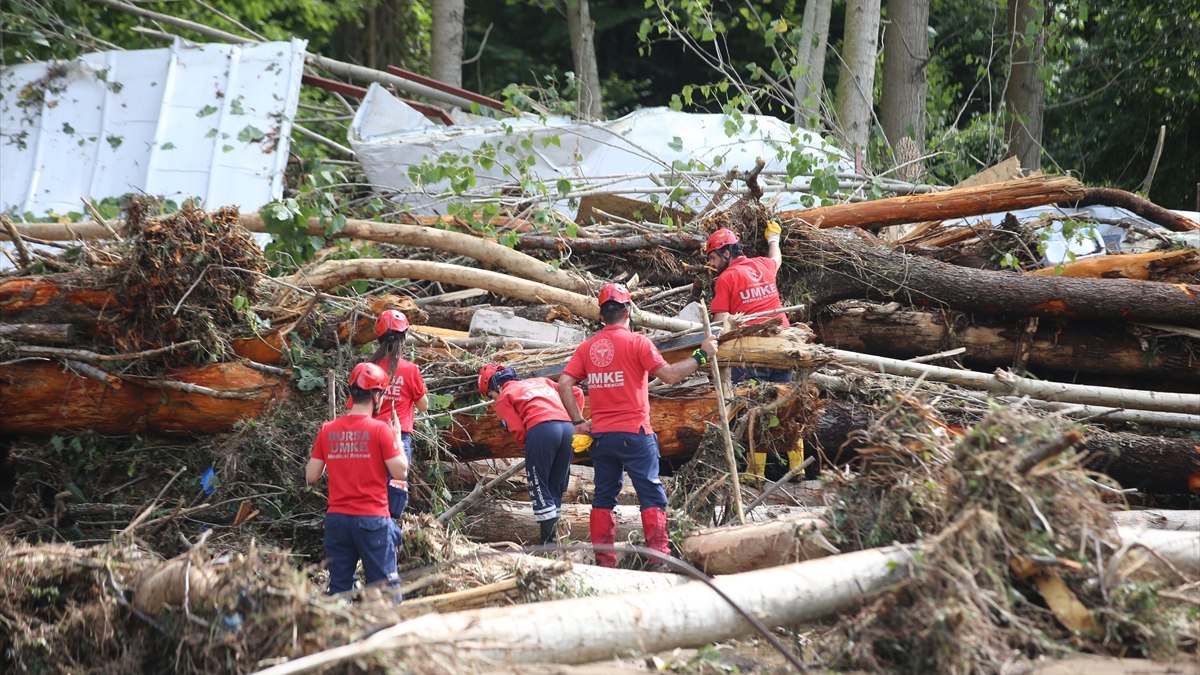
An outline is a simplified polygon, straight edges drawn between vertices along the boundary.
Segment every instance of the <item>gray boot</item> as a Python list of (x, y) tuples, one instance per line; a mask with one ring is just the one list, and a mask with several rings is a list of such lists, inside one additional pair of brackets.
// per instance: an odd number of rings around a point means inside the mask
[(557, 518), (539, 521), (540, 531), (540, 545), (553, 544), (557, 542), (556, 529), (559, 518)]

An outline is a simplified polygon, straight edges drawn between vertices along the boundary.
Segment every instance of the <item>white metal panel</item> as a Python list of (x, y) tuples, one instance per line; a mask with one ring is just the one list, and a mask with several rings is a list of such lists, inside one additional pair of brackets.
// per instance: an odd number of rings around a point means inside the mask
[[(505, 167), (515, 159), (533, 158), (529, 177), (554, 185), (561, 178), (570, 179), (575, 186), (590, 184), (645, 199), (638, 191), (657, 186), (647, 174), (669, 174), (675, 162), (694, 162), (721, 170), (753, 168), (757, 156), (765, 159), (768, 169), (782, 169), (788, 160), (778, 155), (795, 147), (813, 159), (816, 168), (845, 172), (853, 169), (849, 159), (820, 136), (767, 116), (744, 115), (744, 125), (727, 134), (725, 115), (681, 113), (662, 108), (641, 109), (612, 122), (576, 123), (561, 117), (540, 118), (530, 115), (497, 121), (474, 118), (478, 122), (446, 128), (415, 122), (416, 116), (403, 111), (408, 107), (374, 83), (351, 124), (349, 141), (373, 184), (398, 190), (397, 199), (416, 212), (438, 211), (441, 202), (431, 194), (447, 188), (447, 181), (431, 186), (414, 186), (408, 174), (409, 168), (448, 153), (467, 156), (486, 146), (502, 149), (512, 145), (513, 152), (499, 151), (497, 163), (490, 168), (475, 167), (476, 183), (482, 190), (513, 182)], [(800, 194), (782, 192), (776, 208), (800, 208)], [(710, 195), (694, 194), (684, 200), (698, 209), (708, 203)], [(723, 176), (698, 182), (701, 188), (716, 192)], [(553, 206), (566, 210), (566, 200), (556, 200)]]
[(68, 63), (33, 63), (0, 69), (0, 211), (38, 216), (80, 211), (82, 198), (101, 199), (138, 191), (178, 201), (198, 196), (209, 208), (230, 204), (253, 210), (281, 196), (292, 122), (298, 102), (305, 41), (295, 40), (246, 46), (176, 44), (167, 49), (88, 54)]

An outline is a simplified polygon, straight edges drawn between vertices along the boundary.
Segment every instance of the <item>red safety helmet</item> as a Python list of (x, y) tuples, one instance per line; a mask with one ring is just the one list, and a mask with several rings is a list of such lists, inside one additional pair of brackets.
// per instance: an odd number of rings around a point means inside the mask
[(503, 366), (496, 364), (486, 364), (481, 370), (479, 375), (478, 386), (479, 391), (482, 396), (486, 397), (490, 386), (490, 380)]
[(729, 229), (725, 228), (721, 228), (712, 233), (707, 240), (705, 248), (706, 255), (711, 253), (726, 246), (739, 243), (739, 239), (736, 233)]
[(377, 337), (381, 337), (389, 331), (406, 331), (410, 325), (408, 320), (405, 314), (397, 310), (388, 309), (381, 313), (378, 317), (376, 323), (375, 332)]
[(387, 384), (387, 375), (383, 369), (377, 364), (368, 362), (363, 362), (356, 365), (351, 372), (349, 379), (349, 384), (364, 390), (384, 389)]
[(629, 292), (623, 284), (611, 283), (604, 286), (600, 291), (598, 297), (598, 304), (602, 306), (606, 303), (613, 302), (624, 304), (629, 304), (632, 300)]

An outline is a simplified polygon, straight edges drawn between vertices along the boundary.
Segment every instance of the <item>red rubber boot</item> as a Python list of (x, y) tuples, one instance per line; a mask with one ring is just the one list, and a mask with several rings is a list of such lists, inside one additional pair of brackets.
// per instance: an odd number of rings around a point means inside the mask
[[(590, 534), (593, 545), (604, 545), (611, 546), (615, 543), (616, 525), (616, 520), (612, 509), (606, 509), (592, 508), (590, 512)], [(614, 550), (594, 551), (597, 566), (613, 568), (617, 567), (617, 557)]]
[[(667, 532), (667, 518), (664, 510), (657, 507), (652, 507), (641, 511), (641, 518), (646, 547), (670, 556), (669, 540)], [(647, 569), (659, 570), (665, 568), (666, 564), (657, 559), (652, 559), (647, 566)]]

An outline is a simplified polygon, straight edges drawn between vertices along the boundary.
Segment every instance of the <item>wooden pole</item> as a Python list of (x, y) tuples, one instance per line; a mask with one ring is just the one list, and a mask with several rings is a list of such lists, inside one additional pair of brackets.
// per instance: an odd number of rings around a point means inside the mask
[[(742, 501), (740, 481), (734, 448), (729, 424), (722, 380), (717, 357), (715, 353), (710, 359), (710, 365), (717, 397), (718, 409), (726, 452), (733, 488), (735, 505), (739, 524), (745, 524), (745, 513)], [(703, 318), (704, 329), (706, 338), (712, 336), (712, 332), (706, 304), (702, 298), (700, 304), (700, 312)]]

